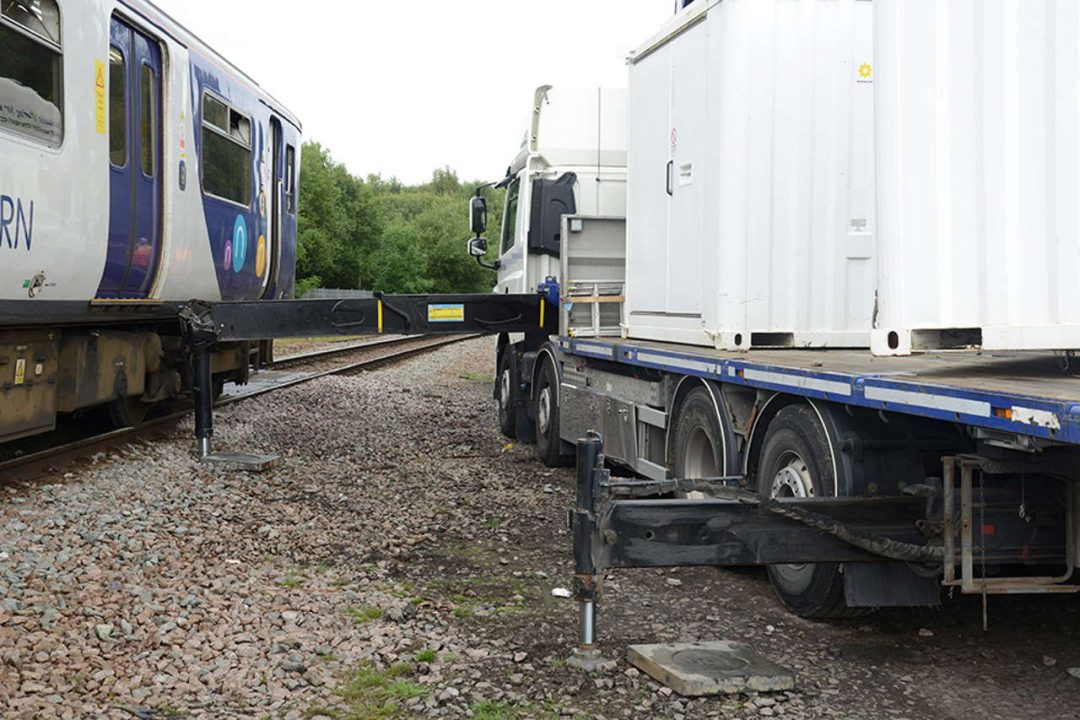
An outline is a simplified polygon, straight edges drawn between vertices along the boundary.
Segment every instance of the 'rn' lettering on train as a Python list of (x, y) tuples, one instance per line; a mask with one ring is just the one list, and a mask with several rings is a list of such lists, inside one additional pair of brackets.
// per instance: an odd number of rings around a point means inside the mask
[(27, 251), (32, 250), (32, 243), (34, 216), (34, 201), (25, 206), (22, 199), (0, 194), (0, 248), (19, 249), (20, 241)]

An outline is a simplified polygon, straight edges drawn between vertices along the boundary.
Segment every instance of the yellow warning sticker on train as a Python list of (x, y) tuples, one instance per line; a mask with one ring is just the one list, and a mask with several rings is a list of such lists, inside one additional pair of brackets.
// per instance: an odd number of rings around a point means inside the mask
[(106, 67), (104, 62), (97, 60), (95, 62), (95, 97), (96, 129), (97, 133), (104, 135), (107, 131), (106, 79)]
[(463, 304), (433, 304), (428, 306), (428, 323), (457, 323), (464, 322), (465, 318), (465, 309)]
[(16, 362), (14, 385), (21, 385), (25, 383), (26, 367), (26, 358), (19, 358)]

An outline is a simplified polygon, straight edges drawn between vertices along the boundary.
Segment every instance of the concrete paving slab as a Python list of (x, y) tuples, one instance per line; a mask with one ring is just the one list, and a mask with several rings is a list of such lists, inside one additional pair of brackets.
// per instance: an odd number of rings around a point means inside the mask
[(775, 692), (795, 689), (795, 677), (793, 672), (757, 655), (747, 645), (729, 641), (716, 642), (645, 645), (629, 646), (628, 659), (636, 667), (681, 695), (691, 697), (748, 692)]
[(230, 471), (257, 472), (264, 472), (282, 465), (282, 458), (277, 455), (256, 455), (239, 453), (215, 452), (203, 458), (203, 462), (213, 464)]

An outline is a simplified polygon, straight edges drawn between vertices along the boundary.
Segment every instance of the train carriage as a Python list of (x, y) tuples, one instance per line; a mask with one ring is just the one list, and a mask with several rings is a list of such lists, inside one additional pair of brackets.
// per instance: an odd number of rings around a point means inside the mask
[[(176, 320), (179, 304), (188, 300), (253, 300), (290, 298), (293, 292), (296, 256), (296, 218), (301, 130), (299, 120), (249, 78), (155, 6), (141, 0), (0, 0), (0, 256), (0, 441), (52, 428), (57, 415), (112, 402), (136, 416), (154, 401), (182, 392), (189, 374)], [(224, 347), (214, 362), (219, 380), (246, 372), (248, 356), (243, 347)]]

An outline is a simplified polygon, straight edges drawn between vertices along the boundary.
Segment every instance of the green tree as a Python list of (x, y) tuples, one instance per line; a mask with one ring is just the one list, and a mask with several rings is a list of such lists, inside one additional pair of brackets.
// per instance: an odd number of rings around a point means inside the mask
[[(429, 183), (407, 187), (396, 178), (370, 175), (364, 180), (352, 176), (319, 143), (307, 143), (303, 152), (299, 216), (298, 287), (362, 288), (394, 293), (463, 293), (491, 291), (496, 274), (479, 266), (467, 252), (469, 199), (481, 182), (462, 182), (450, 167), (435, 170)], [(488, 189), (491, 257), (496, 256), (504, 192)]]
[(363, 284), (362, 259), (376, 250), (382, 231), (382, 224), (373, 190), (350, 175), (344, 166), (334, 161), (329, 152), (317, 143), (306, 143), (302, 151), (300, 199), (298, 211), (298, 250), (297, 275), (300, 282), (317, 276), (325, 287), (356, 288)]

